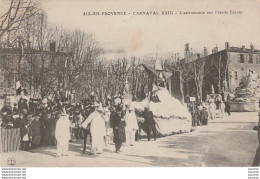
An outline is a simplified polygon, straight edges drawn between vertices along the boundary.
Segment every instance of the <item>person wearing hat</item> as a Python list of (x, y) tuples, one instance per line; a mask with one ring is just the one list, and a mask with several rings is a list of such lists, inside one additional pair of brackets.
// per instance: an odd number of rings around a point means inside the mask
[[(86, 128), (83, 128), (81, 123), (81, 127), (83, 130), (83, 140), (84, 138), (83, 142), (84, 140), (83, 145), (83, 149), (82, 153), (85, 153), (86, 150), (87, 138), (89, 135), (90, 143), (91, 145), (92, 143), (92, 138), (90, 130), (91, 123), (89, 123)], [(98, 103), (95, 103), (95, 105), (91, 105), (89, 102), (88, 104), (85, 108), (84, 110), (83, 117), (85, 119), (87, 119), (90, 115), (91, 114), (96, 110), (94, 109), (98, 107)], [(83, 122), (85, 121), (84, 119)]]
[(75, 127), (77, 128), (76, 133), (76, 135), (75, 133), (77, 139), (81, 138), (82, 140), (83, 136), (83, 132), (81, 126), (81, 125), (83, 121), (83, 117), (82, 113), (81, 106), (77, 105), (78, 106), (74, 107), (74, 113), (73, 117), (75, 122)]
[(229, 117), (231, 115), (230, 110), (231, 109), (230, 105), (228, 101), (226, 101), (225, 104), (225, 111), (228, 115)]
[(16, 103), (14, 103), (13, 112), (14, 113), (18, 113), (18, 108)]
[(60, 110), (59, 108), (59, 110), (61, 114), (58, 121), (57, 122), (56, 126), (55, 135), (57, 142), (57, 157), (63, 156), (67, 156), (68, 154), (69, 141), (71, 137), (70, 134), (70, 125), (69, 116), (66, 112), (64, 105)]
[(113, 127), (113, 135), (114, 133), (113, 141), (115, 144), (116, 151), (114, 152), (119, 153), (120, 151), (120, 150), (122, 143), (126, 141), (125, 128), (125, 126), (124, 113), (120, 104), (118, 104), (115, 106), (115, 110), (112, 111), (110, 117), (110, 125), (112, 129)]
[(20, 112), (19, 115), (19, 117), (15, 118), (14, 127), (16, 128), (20, 128), (21, 144), (21, 150), (27, 151), (29, 148), (29, 146), (30, 142), (28, 132), (29, 134), (29, 126), (27, 118), (26, 118), (22, 112)]
[(91, 151), (91, 153), (89, 154), (93, 155), (97, 153), (101, 153), (103, 152), (104, 142), (104, 138), (106, 135), (105, 121), (102, 104), (100, 103), (97, 109), (92, 113), (89, 116), (82, 124), (82, 126), (85, 130), (90, 122), (91, 123), (90, 130), (92, 138)]
[(29, 127), (29, 136), (30, 136), (32, 140), (31, 139), (32, 143), (32, 147), (38, 147), (40, 145), (41, 137), (41, 128), (40, 119), (39, 121), (40, 117), (37, 115), (36, 114), (33, 118), (33, 119)]
[(131, 106), (133, 105), (129, 105), (128, 107), (127, 105), (126, 113), (124, 117), (125, 117), (125, 121), (126, 125), (125, 129), (126, 137), (126, 145), (133, 146), (134, 144), (135, 138), (135, 134), (138, 129), (138, 127), (137, 118), (133, 107)]
[(50, 145), (56, 145), (57, 143), (56, 139), (55, 138), (55, 130), (58, 117), (56, 115), (53, 111), (49, 111), (49, 115), (50, 115), (49, 121), (50, 133), (48, 143)]
[(203, 107), (200, 113), (201, 115), (200, 114), (201, 118), (201, 125), (207, 125), (208, 124), (209, 114), (207, 109), (206, 106), (203, 106)]
[(147, 130), (147, 137), (149, 142), (151, 137), (151, 132), (153, 132), (154, 140), (158, 139), (157, 138), (157, 134), (156, 125), (155, 121), (153, 117), (153, 112), (149, 110), (149, 106), (148, 106), (144, 108), (144, 114), (143, 112), (144, 121), (144, 125)]

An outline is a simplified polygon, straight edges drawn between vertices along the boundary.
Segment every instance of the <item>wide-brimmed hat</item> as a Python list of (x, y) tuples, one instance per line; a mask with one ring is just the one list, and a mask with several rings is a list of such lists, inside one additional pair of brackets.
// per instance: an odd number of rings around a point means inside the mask
[(100, 103), (97, 109), (97, 111), (103, 111), (102, 103)]
[(95, 103), (90, 106), (94, 107), (98, 107), (100, 105), (96, 102), (93, 102)]
[(119, 105), (121, 102), (121, 98), (118, 98), (118, 97), (114, 99), (114, 101), (115, 105)]

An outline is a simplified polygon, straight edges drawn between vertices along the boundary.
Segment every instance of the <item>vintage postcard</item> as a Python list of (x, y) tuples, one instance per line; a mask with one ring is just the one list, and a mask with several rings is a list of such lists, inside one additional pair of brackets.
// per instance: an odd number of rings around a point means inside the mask
[(260, 0), (222, 0), (218, 1), (204, 0), (161, 1), (151, 0), (130, 1), (116, 0), (0, 0), (0, 167), (245, 167), (260, 166), (260, 120), (260, 9)]

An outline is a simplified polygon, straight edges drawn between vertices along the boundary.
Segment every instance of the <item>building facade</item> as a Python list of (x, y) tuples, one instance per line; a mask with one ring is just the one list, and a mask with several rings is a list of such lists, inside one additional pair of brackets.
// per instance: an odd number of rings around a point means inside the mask
[[(30, 97), (41, 97), (41, 93), (45, 91), (42, 88), (43, 84), (41, 79), (48, 77), (49, 81), (44, 81), (46, 84), (50, 81), (54, 84), (58, 84), (60, 79), (60, 81), (64, 80), (64, 75), (58, 67), (57, 64), (65, 64), (67, 59), (71, 58), (71, 54), (63, 52), (56, 52), (54, 47), (54, 49), (50, 47), (50, 51), (46, 51), (33, 49), (6, 48), (0, 48), (0, 105), (3, 104), (7, 96), (16, 96), (16, 82), (19, 81), (22, 87), (29, 93)], [(59, 77), (56, 79), (53, 77)]]
[[(218, 47), (216, 47), (212, 50), (212, 54), (208, 55), (207, 49), (204, 47), (204, 54), (195, 54), (191, 53), (186, 45), (185, 52), (185, 58), (180, 61), (180, 64), (183, 63), (185, 64), (186, 68), (190, 70), (190, 77), (183, 81), (183, 85), (184, 99), (188, 96), (197, 96), (197, 92), (196, 83), (194, 75), (194, 70), (198, 62), (203, 65), (203, 72), (202, 95), (202, 99), (205, 100), (207, 95), (212, 93), (212, 89), (215, 94), (234, 93), (235, 89), (240, 86), (239, 85), (243, 77), (249, 76), (249, 72), (254, 75), (259, 79), (260, 73), (260, 50), (256, 50), (252, 44), (249, 49), (244, 46), (240, 47), (229, 47), (229, 45), (226, 41), (225, 49), (218, 51)], [(175, 73), (173, 80), (175, 84), (180, 84), (180, 78), (179, 73)], [(180, 85), (174, 85), (175, 95), (180, 95)]]

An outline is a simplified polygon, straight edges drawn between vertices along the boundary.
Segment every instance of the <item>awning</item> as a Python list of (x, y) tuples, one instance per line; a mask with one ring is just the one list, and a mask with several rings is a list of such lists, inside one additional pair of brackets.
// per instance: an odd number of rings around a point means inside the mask
[(165, 79), (168, 80), (172, 75), (172, 73), (166, 71), (162, 71), (162, 73)]
[[(155, 70), (155, 68), (148, 66), (144, 64), (142, 64), (142, 65), (148, 74), (152, 74), (151, 75), (159, 77), (160, 73), (160, 72)], [(166, 71), (162, 71), (163, 78), (164, 77), (167, 81), (172, 75), (172, 73)]]
[(142, 64), (142, 65), (148, 74), (150, 74), (154, 76), (159, 76), (159, 73), (153, 68), (144, 64)]

